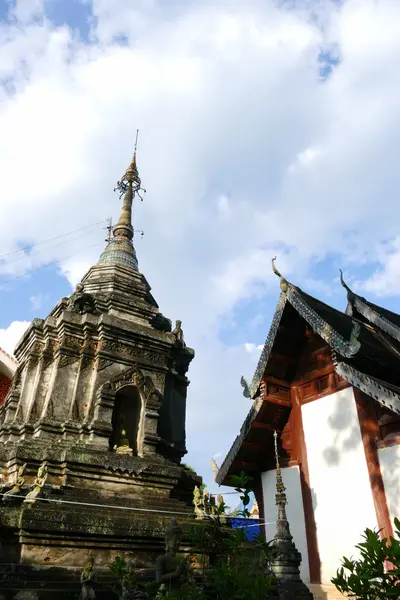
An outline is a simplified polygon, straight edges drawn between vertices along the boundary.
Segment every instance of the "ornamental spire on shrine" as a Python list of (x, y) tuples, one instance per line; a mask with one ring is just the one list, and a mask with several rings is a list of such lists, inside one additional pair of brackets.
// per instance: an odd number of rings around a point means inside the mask
[(304, 600), (313, 600), (313, 596), (301, 579), (300, 574), (301, 555), (296, 547), (291, 534), (286, 512), (287, 499), (285, 486), (283, 482), (282, 473), (279, 461), (278, 443), (277, 441), (278, 435), (276, 431), (274, 433), (274, 446), (276, 462), (276, 502), (278, 509), (278, 513), (276, 527), (276, 533), (271, 548), (271, 568), (277, 579), (280, 600), (293, 600), (297, 598)]
[(133, 244), (134, 231), (132, 220), (133, 203), (136, 196), (143, 200), (142, 193), (146, 192), (142, 187), (137, 167), (136, 158), (138, 132), (137, 130), (134, 152), (131, 162), (124, 175), (118, 183), (114, 191), (118, 191), (120, 199), (123, 197), (123, 202), (120, 215), (117, 223), (113, 229), (113, 235), (106, 248), (100, 257), (99, 264), (119, 265), (132, 268), (138, 272), (138, 263), (135, 250)]

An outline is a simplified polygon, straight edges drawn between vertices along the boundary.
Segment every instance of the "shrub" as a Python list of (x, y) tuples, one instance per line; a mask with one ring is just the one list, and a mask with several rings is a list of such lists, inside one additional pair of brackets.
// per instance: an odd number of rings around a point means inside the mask
[(341, 566), (332, 582), (340, 592), (356, 600), (387, 600), (400, 598), (400, 519), (394, 519), (396, 537), (385, 538), (381, 539), (379, 532), (366, 529), (363, 535), (364, 541), (356, 546), (360, 553), (360, 559), (355, 560), (344, 557)]

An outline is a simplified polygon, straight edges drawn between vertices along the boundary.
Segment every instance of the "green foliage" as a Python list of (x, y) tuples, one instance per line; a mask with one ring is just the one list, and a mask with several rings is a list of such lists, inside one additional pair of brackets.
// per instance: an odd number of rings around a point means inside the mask
[[(356, 546), (361, 555), (359, 560), (343, 558), (341, 567), (338, 571), (332, 582), (340, 592), (356, 600), (387, 600), (400, 598), (400, 520), (395, 518), (396, 538), (390, 537), (390, 541), (386, 538), (380, 539), (379, 532), (366, 529), (362, 537), (365, 540)], [(388, 562), (389, 569), (384, 570)]]
[(122, 589), (122, 584), (125, 576), (127, 572), (127, 566), (125, 558), (120, 556), (116, 556), (113, 562), (109, 564), (109, 569), (115, 581), (115, 585), (114, 588), (120, 590)]
[(206, 579), (204, 583), (204, 600), (265, 600), (275, 595), (276, 591), (276, 586), (275, 579), (271, 576), (267, 576), (264, 569), (260, 569), (245, 562), (239, 563), (236, 560), (235, 563), (225, 563), (208, 571)]
[[(245, 528), (232, 529), (226, 526), (226, 505), (222, 503), (218, 505), (212, 505), (212, 513), (204, 521), (198, 522), (187, 531), (195, 550), (197, 558), (200, 554), (200, 570), (194, 578), (192, 569), (188, 569), (188, 581), (176, 589), (165, 591), (162, 597), (168, 600), (266, 600), (278, 597), (275, 579), (269, 569), (271, 553), (270, 544), (260, 534), (252, 543), (247, 540)], [(243, 471), (239, 476), (233, 477), (231, 483), (239, 494), (244, 509), (237, 514), (246, 520), (250, 517), (249, 509), (252, 477), (247, 477)], [(123, 582), (126, 570), (125, 560), (118, 557), (110, 567), (117, 580)], [(159, 584), (153, 582), (145, 586), (152, 599), (156, 594)]]
[(246, 518), (250, 518), (250, 512), (247, 507), (250, 503), (251, 499), (250, 495), (252, 491), (251, 482), (252, 484), (253, 478), (246, 475), (244, 471), (241, 471), (240, 476), (231, 476), (229, 483), (230, 485), (234, 486), (235, 490), (240, 496), (241, 501), (243, 505), (243, 509), (240, 511), (238, 511), (239, 516)]
[(181, 463), (181, 466), (186, 469), (190, 471), (191, 472), (195, 473), (195, 469), (189, 465), (185, 463)]

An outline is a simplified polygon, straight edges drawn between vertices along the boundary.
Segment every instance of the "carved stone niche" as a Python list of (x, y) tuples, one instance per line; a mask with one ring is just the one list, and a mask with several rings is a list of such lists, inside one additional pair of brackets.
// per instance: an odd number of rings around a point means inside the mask
[[(142, 456), (154, 453), (160, 438), (157, 434), (159, 413), (162, 402), (162, 396), (156, 389), (151, 378), (145, 374), (136, 366), (127, 369), (119, 375), (104, 383), (98, 390), (94, 412), (94, 418), (90, 425), (90, 433), (91, 441), (95, 442), (105, 449), (107, 445), (111, 451), (120, 445), (122, 437), (127, 438), (134, 455)], [(127, 432), (123, 437), (122, 431)]]

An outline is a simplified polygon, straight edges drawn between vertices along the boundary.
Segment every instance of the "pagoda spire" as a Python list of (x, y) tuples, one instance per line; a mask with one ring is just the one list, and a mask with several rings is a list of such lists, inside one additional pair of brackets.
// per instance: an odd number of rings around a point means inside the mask
[(146, 191), (142, 187), (137, 167), (136, 158), (138, 133), (137, 129), (134, 153), (131, 162), (124, 175), (118, 183), (114, 191), (118, 191), (120, 199), (123, 197), (123, 201), (120, 215), (117, 223), (113, 229), (113, 236), (110, 240), (106, 248), (100, 257), (99, 264), (108, 264), (119, 265), (132, 268), (138, 272), (138, 263), (135, 250), (133, 244), (134, 230), (132, 222), (133, 203), (136, 195), (143, 201), (142, 193)]
[(274, 433), (274, 445), (276, 464), (276, 503), (278, 511), (275, 536), (271, 546), (272, 556), (271, 564), (272, 570), (276, 577), (279, 591), (279, 598), (282, 600), (313, 600), (313, 596), (301, 579), (300, 574), (301, 555), (294, 543), (286, 513), (287, 498), (280, 465), (277, 439), (278, 435), (276, 431)]

